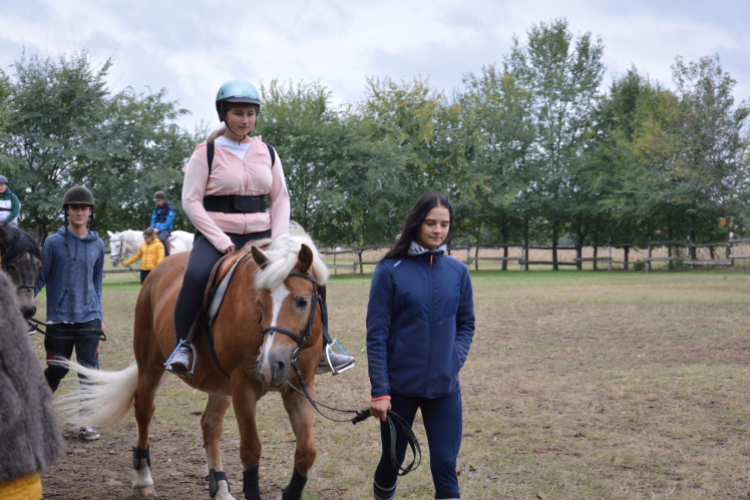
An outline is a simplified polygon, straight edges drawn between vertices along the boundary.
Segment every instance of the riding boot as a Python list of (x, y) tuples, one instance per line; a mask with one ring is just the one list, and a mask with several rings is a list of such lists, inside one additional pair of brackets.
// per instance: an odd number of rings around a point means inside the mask
[(186, 375), (191, 374), (192, 365), (191, 364), (192, 351), (189, 346), (185, 344), (181, 344), (176, 349), (166, 364), (167, 371), (170, 371), (179, 375)]
[[(326, 300), (326, 287), (322, 286), (318, 289), (322, 299), (321, 316), (324, 340), (325, 344), (316, 374), (331, 372), (335, 375), (342, 373), (353, 367), (355, 362), (355, 358), (344, 351), (339, 344), (331, 339), (328, 328), (328, 312)], [(331, 348), (331, 344), (335, 344), (342, 352), (342, 354), (334, 352)]]

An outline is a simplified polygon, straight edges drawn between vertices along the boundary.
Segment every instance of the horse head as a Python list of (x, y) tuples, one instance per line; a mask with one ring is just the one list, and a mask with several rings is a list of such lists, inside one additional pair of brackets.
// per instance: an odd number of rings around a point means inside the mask
[(36, 314), (35, 291), (38, 283), (39, 271), (42, 265), (42, 256), (39, 246), (42, 236), (42, 229), (38, 226), (30, 235), (14, 227), (6, 228), (0, 223), (0, 268), (7, 273), (12, 281), (16, 286), (17, 295), (24, 318), (28, 320)]
[[(270, 248), (264, 251), (252, 245), (251, 252), (257, 267), (255, 282), (260, 310), (261, 336), (260, 354), (256, 362), (256, 372), (263, 383), (276, 387), (285, 383), (290, 365), (303, 349), (311, 347), (317, 343), (322, 333), (322, 303), (318, 289), (327, 279), (328, 271), (308, 236), (306, 242), (294, 241), (294, 236), (283, 235), (274, 240)], [(285, 245), (291, 245), (293, 250), (278, 250)]]
[(107, 231), (110, 238), (109, 242), (110, 248), (110, 258), (112, 267), (117, 267), (120, 260), (123, 248), (122, 237), (123, 233), (118, 232), (112, 233), (111, 231)]

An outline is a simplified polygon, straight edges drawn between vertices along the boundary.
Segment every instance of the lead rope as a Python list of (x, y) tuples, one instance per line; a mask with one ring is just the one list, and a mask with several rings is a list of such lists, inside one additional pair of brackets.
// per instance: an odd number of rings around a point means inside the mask
[[(419, 467), (421, 463), (421, 449), (417, 439), (411, 427), (405, 420), (392, 410), (388, 410), (386, 419), (390, 433), (390, 453), (392, 470), (399, 476), (404, 476)], [(351, 422), (354, 426), (372, 416), (369, 409), (364, 410), (339, 409), (316, 401), (310, 396), (297, 362), (301, 354), (301, 350), (298, 350), (297, 356), (292, 359), (292, 365), (299, 380), (302, 391), (298, 389), (287, 380), (287, 385), (300, 395), (309, 401), (315, 410), (323, 417), (334, 422)], [(396, 447), (397, 431), (395, 423), (399, 425), (406, 436), (407, 443), (411, 449), (412, 455), (411, 463), (405, 467), (398, 463), (396, 456)], [(323, 413), (318, 406), (341, 413), (355, 413), (354, 417), (350, 419), (336, 419)], [(322, 307), (322, 299), (318, 296), (318, 306)], [(314, 312), (310, 317), (314, 319)]]

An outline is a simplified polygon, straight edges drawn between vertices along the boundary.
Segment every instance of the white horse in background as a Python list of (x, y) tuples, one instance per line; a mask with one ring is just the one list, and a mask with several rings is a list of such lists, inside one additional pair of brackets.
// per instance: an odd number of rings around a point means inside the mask
[(194, 240), (194, 234), (185, 231), (177, 230), (171, 233), (169, 238), (170, 246), (170, 254), (172, 254), (191, 251)]
[[(127, 254), (132, 255), (136, 253), (143, 242), (143, 238), (142, 231), (130, 230), (126, 230), (121, 232), (114, 232), (108, 231), (110, 248), (111, 253), (110, 257), (112, 266), (116, 267), (123, 256)], [(172, 254), (183, 252), (189, 252), (193, 247), (194, 234), (178, 230), (171, 233), (169, 240)]]

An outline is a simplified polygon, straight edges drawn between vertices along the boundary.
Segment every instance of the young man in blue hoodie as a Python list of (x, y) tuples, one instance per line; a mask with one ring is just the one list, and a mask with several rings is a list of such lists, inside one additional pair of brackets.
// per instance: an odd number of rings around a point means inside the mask
[(154, 196), (154, 200), (157, 204), (152, 213), (151, 226), (156, 232), (165, 249), (165, 257), (170, 256), (169, 241), (169, 237), (173, 229), (172, 224), (175, 217), (175, 212), (172, 208), (167, 200), (166, 195), (163, 191), (157, 191)]
[[(36, 292), (47, 286), (47, 334), (45, 344), (48, 366), (44, 373), (53, 393), (69, 370), (51, 362), (56, 356), (70, 360), (74, 347), (79, 364), (98, 369), (99, 334), (104, 330), (102, 310), (102, 285), (104, 254), (104, 244), (97, 234), (87, 228), (88, 219), (93, 216), (94, 197), (86, 187), (74, 186), (65, 193), (63, 203), (66, 224), (55, 234), (46, 239), (43, 250), (43, 263)], [(86, 440), (97, 440), (101, 435), (91, 427), (82, 427), (79, 436)], [(84, 393), (86, 388), (85, 377), (79, 378)]]

